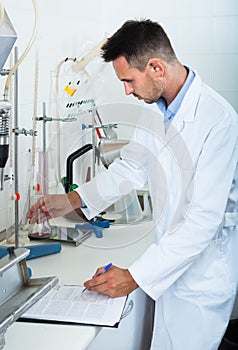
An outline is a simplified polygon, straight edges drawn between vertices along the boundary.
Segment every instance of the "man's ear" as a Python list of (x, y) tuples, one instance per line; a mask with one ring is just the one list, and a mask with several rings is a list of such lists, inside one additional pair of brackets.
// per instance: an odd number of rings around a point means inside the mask
[(158, 59), (154, 58), (156, 59), (150, 59), (147, 64), (147, 66), (153, 74), (155, 74), (159, 77), (163, 77), (164, 75), (164, 66), (162, 62)]

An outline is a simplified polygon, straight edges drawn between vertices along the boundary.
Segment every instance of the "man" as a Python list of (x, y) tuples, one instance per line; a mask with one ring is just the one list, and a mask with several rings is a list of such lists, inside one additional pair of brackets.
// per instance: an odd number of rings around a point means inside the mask
[(102, 49), (102, 56), (106, 62), (111, 62), (118, 77), (123, 82), (126, 95), (131, 94), (149, 104), (154, 104), (164, 115), (163, 133), (158, 113), (157, 121), (152, 111), (141, 123), (137, 129), (130, 144), (121, 152), (121, 159), (116, 160), (110, 167), (90, 182), (81, 186), (78, 190), (65, 195), (45, 196), (30, 209), (29, 217), (32, 221), (35, 209), (39, 207), (49, 217), (61, 216), (76, 208), (80, 208), (88, 218), (93, 217), (110, 203), (118, 199), (121, 194), (148, 184), (152, 199), (155, 234), (155, 241), (142, 256), (127, 269), (123, 269), (113, 266), (104, 274), (97, 276), (102, 268), (98, 269), (94, 277), (84, 283), (87, 288), (114, 297), (125, 295), (140, 287), (156, 301), (153, 336), (151, 349), (170, 350), (213, 350), (217, 349), (227, 326), (232, 310), (237, 290), (237, 257), (238, 226), (237, 181), (238, 177), (237, 164), (237, 137), (238, 123), (236, 113), (224, 99), (203, 83), (195, 71), (182, 65), (177, 58), (166, 34), (159, 24), (148, 20), (126, 22), (106, 43)]

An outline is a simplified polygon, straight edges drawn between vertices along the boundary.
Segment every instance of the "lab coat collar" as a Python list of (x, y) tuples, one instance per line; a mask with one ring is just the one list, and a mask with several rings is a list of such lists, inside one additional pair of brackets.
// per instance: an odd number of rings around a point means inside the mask
[(194, 71), (195, 75), (194, 79), (189, 88), (183, 100), (179, 110), (173, 120), (172, 123), (176, 128), (179, 132), (180, 131), (184, 124), (184, 122), (193, 122), (196, 117), (196, 111), (197, 107), (200, 97), (202, 82), (200, 76)]

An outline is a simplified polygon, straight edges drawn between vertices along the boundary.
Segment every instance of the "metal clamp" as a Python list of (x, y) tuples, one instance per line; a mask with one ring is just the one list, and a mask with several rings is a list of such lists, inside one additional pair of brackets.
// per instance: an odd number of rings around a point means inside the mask
[(32, 130), (34, 129), (26, 130), (25, 128), (19, 129), (20, 128), (17, 128), (13, 129), (13, 132), (17, 135), (22, 134), (26, 136), (28, 135), (33, 136), (37, 136), (37, 131)]

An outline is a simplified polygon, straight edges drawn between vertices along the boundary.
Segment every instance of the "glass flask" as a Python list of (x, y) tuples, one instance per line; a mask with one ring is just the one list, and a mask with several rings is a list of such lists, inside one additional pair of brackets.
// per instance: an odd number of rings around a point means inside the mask
[(51, 234), (51, 228), (47, 220), (42, 220), (42, 214), (40, 209), (37, 209), (36, 214), (36, 222), (33, 224), (32, 225), (30, 230), (28, 236), (30, 239), (45, 239), (50, 238)]

